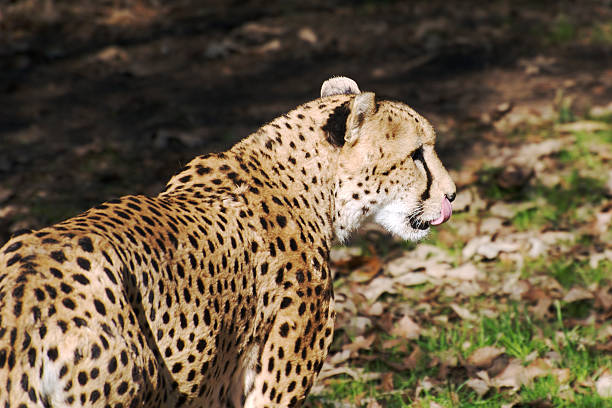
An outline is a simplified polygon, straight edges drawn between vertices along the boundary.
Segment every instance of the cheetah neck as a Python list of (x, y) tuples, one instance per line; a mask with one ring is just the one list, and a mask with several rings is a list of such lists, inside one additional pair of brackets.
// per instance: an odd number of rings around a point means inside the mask
[(238, 196), (247, 201), (255, 201), (265, 198), (292, 210), (307, 209), (317, 222), (322, 221), (329, 241), (333, 238), (332, 219), (334, 212), (334, 185), (341, 148), (331, 140), (327, 130), (337, 108), (350, 100), (352, 96), (340, 95), (309, 102), (270, 122), (226, 152), (199, 156), (187, 165), (184, 170), (172, 178), (162, 196), (182, 194), (194, 195), (196, 199), (208, 198), (215, 200), (228, 196)]

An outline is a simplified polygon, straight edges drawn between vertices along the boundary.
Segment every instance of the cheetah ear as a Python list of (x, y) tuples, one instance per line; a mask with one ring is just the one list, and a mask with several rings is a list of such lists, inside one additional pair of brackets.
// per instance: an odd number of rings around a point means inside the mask
[(362, 126), (366, 118), (372, 115), (375, 111), (376, 104), (375, 99), (375, 94), (371, 92), (364, 92), (355, 97), (352, 103), (351, 112), (347, 120), (347, 130), (345, 136), (345, 142), (352, 146), (357, 141), (360, 135)]
[(321, 91), (321, 97), (346, 94), (347, 95), (360, 93), (357, 83), (353, 80), (347, 77), (334, 77), (327, 80), (322, 84)]

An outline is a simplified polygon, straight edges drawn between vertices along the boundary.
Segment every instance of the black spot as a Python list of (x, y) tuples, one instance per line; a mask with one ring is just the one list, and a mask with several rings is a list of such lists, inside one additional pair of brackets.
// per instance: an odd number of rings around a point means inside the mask
[(268, 363), (268, 372), (272, 372), (274, 369), (274, 358), (272, 357), (270, 357)]
[(69, 309), (74, 310), (76, 306), (74, 302), (69, 298), (65, 298), (62, 302), (64, 306), (68, 308)]
[(121, 395), (125, 394), (127, 392), (128, 386), (127, 382), (123, 381), (125, 382), (120, 382), (122, 383), (118, 386), (117, 391), (118, 394)]
[(22, 390), (27, 392), (29, 388), (29, 382), (27, 374), (23, 373), (25, 374), (22, 374), (21, 383)]
[(296, 279), (299, 283), (303, 283), (305, 279), (305, 276), (303, 271), (302, 270), (298, 270), (296, 273)]
[(280, 327), (279, 333), (281, 337), (286, 338), (288, 335), (289, 331), (289, 327), (288, 323), (284, 322)]
[(277, 236), (276, 243), (279, 250), (284, 252), (285, 250), (285, 246), (281, 238)]
[(16, 298), (19, 299), (23, 297), (24, 293), (24, 285), (19, 285), (13, 289), (12, 295)]
[(34, 348), (30, 348), (28, 351), (28, 362), (30, 367), (33, 368), (35, 364), (36, 358), (36, 351)]
[[(88, 285), (90, 282), (88, 278), (81, 274), (74, 274), (72, 277), (74, 280), (83, 285)], [(84, 258), (80, 258), (78, 259), (82, 259)]]
[(277, 273), (276, 277), (275, 282), (280, 285), (283, 282), (284, 278), (284, 269), (282, 266), (277, 272)]
[(100, 347), (96, 344), (93, 344), (91, 348), (91, 355), (92, 359), (96, 359), (100, 357), (101, 353), (101, 351)]
[(91, 393), (90, 398), (90, 402), (95, 403), (101, 396), (100, 392), (97, 390), (95, 390)]
[(110, 374), (114, 373), (117, 369), (117, 361), (115, 357), (113, 356), (110, 361), (108, 365), (108, 371)]
[(350, 103), (346, 102), (335, 108), (328, 118), (327, 122), (322, 126), (322, 130), (327, 133), (327, 140), (332, 144), (338, 146), (343, 146), (345, 142), (345, 139), (347, 119), (350, 113), (349, 104)]
[(87, 374), (83, 371), (79, 372), (77, 377), (78, 379), (79, 384), (83, 386), (84, 385), (87, 383), (88, 379), (88, 378)]
[(287, 308), (292, 302), (292, 299), (289, 297), (284, 297), (281, 302), (280, 308), (283, 309)]
[(54, 251), (50, 253), (51, 258), (58, 262), (58, 263), (62, 263), (66, 261), (67, 257), (66, 259), (64, 252), (60, 250), (56, 251)]
[(53, 347), (54, 348), (50, 348), (47, 352), (47, 355), (51, 361), (55, 361), (58, 357), (58, 352), (57, 348)]
[(63, 273), (57, 269), (55, 268), (50, 268), (49, 270), (51, 274), (55, 277), (59, 279), (62, 279), (63, 277)]
[(104, 304), (100, 301), (96, 299), (94, 299), (94, 305), (96, 309), (96, 310), (100, 315), (105, 316), (106, 314), (106, 312)]
[(84, 270), (89, 271), (91, 267), (89, 260), (86, 259), (81, 257), (78, 257), (77, 260), (77, 264)]
[(123, 350), (120, 354), (120, 358), (123, 365), (123, 366), (127, 366), (128, 362), (128, 358), (127, 354), (125, 350)]
[(283, 228), (287, 225), (287, 221), (286, 217), (281, 215), (277, 215), (276, 220), (280, 227)]
[(13, 252), (19, 249), (23, 245), (22, 242), (18, 241), (20, 242), (16, 242), (10, 245), (5, 249), (4, 253), (7, 254), (11, 252)]
[(93, 252), (93, 244), (90, 238), (88, 237), (84, 237), (80, 239), (79, 238), (78, 244), (85, 252), (89, 252), (89, 253)]

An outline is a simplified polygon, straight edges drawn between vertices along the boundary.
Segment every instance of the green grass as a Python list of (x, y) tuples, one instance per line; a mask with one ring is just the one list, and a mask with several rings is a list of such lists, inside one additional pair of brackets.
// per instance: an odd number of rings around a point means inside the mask
[(536, 259), (528, 259), (523, 266), (521, 270), (521, 275), (525, 278), (535, 275), (547, 275), (554, 278), (565, 288), (570, 288), (576, 285), (586, 287), (594, 284), (602, 286), (608, 283), (612, 282), (612, 262), (608, 261), (602, 261), (594, 268), (590, 267), (587, 260), (579, 260), (563, 257), (556, 258), (552, 257), (541, 257)]
[[(602, 367), (612, 367), (612, 358), (585, 346), (575, 340), (593, 337), (596, 331), (589, 327), (566, 328), (564, 310), (559, 303), (554, 317), (544, 321), (534, 321), (523, 305), (515, 303), (497, 318), (484, 318), (478, 323), (467, 323), (460, 320), (451, 322), (447, 325), (434, 328), (414, 342), (411, 347), (419, 346), (425, 356), (415, 369), (393, 373), (394, 390), (390, 392), (381, 391), (377, 380), (366, 382), (354, 380), (347, 376), (338, 377), (329, 382), (329, 387), (324, 394), (310, 399), (311, 406), (333, 407), (335, 401), (343, 401), (361, 406), (360, 401), (374, 397), (383, 407), (416, 407), (424, 401), (435, 401), (443, 406), (456, 407), (496, 407), (518, 399), (524, 403), (546, 400), (556, 406), (607, 406), (612, 402), (591, 394), (581, 394), (574, 391), (568, 386), (585, 380)], [(522, 387), (516, 395), (506, 390), (496, 391), (492, 389), (481, 398), (465, 384), (467, 377), (464, 369), (450, 367), (448, 375), (440, 379), (435, 377), (439, 374), (440, 364), (431, 364), (437, 357), (453, 355), (466, 360), (475, 350), (485, 346), (505, 347), (507, 356), (525, 361), (535, 351), (538, 357), (545, 357), (547, 352), (559, 352), (560, 359), (555, 366), (570, 369), (569, 383), (561, 383), (553, 376), (536, 378), (531, 385)], [(360, 365), (370, 372), (387, 372), (391, 369), (384, 361), (400, 361), (409, 354), (386, 350), (386, 356)], [(424, 378), (429, 378), (436, 383), (435, 387), (416, 396), (413, 391)], [(364, 356), (371, 355), (380, 356), (382, 351), (375, 349), (363, 352)], [(576, 403), (588, 405), (572, 405)]]
[[(612, 261), (602, 261), (595, 267), (590, 266), (588, 256), (607, 243), (588, 229), (594, 215), (607, 200), (605, 183), (610, 163), (592, 147), (612, 150), (612, 130), (592, 132), (574, 132), (562, 150), (548, 158), (548, 164), (558, 177), (558, 182), (532, 178), (522, 186), (503, 188), (498, 181), (504, 169), (491, 167), (480, 170), (476, 185), (480, 195), (488, 204), (484, 209), (453, 215), (453, 220), (478, 223), (491, 215), (488, 209), (498, 200), (521, 209), (508, 222), (500, 234), (522, 231), (568, 231), (575, 238), (550, 245), (550, 252), (533, 259), (521, 252), (523, 263), (508, 259), (498, 259), (493, 262), (471, 259), (487, 276), (484, 286), (494, 288), (509, 275), (518, 273), (520, 280), (542, 291), (536, 298), (519, 300), (494, 289), (486, 289), (474, 296), (448, 294), (431, 283), (410, 288), (409, 295), (387, 295), (377, 299), (391, 309), (398, 306), (410, 308), (422, 329), (420, 337), (414, 340), (401, 340), (399, 346), (383, 350), (382, 343), (393, 338), (374, 324), (366, 333), (378, 332), (378, 338), (368, 350), (361, 350), (358, 357), (351, 360), (348, 367), (364, 369), (366, 373), (393, 373), (392, 391), (383, 390), (380, 380), (363, 381), (340, 375), (327, 380), (323, 393), (309, 398), (307, 407), (365, 407), (373, 400), (383, 407), (429, 407), (433, 402), (443, 407), (497, 407), (515, 402), (517, 407), (612, 407), (612, 399), (601, 398), (592, 386), (604, 369), (612, 370), (612, 355), (597, 348), (610, 339), (606, 314), (594, 298), (565, 302), (562, 298), (573, 288), (604, 288), (612, 283)], [(486, 346), (504, 347), (506, 360), (517, 359), (526, 367), (536, 359), (543, 359), (569, 375), (562, 382), (555, 373), (534, 379), (517, 390), (491, 388), (481, 397), (466, 382), (476, 376), (466, 361), (477, 350)], [(451, 222), (433, 230), (425, 242), (441, 249), (449, 255), (451, 267), (463, 261), (461, 253), (471, 236), (465, 238)], [(554, 29), (555, 42), (570, 41), (576, 34), (570, 22), (560, 17)], [(414, 369), (399, 369), (391, 363), (403, 361), (418, 347), (423, 354)], [(414, 244), (403, 244), (399, 248), (383, 239), (374, 245), (379, 256), (398, 249), (413, 250)], [(576, 119), (569, 104), (559, 104), (558, 123), (572, 122)], [(532, 313), (539, 296), (551, 297), (552, 304), (541, 314)], [(459, 304), (476, 316), (476, 320), (462, 320), (452, 309), (451, 304)], [(350, 340), (340, 327), (331, 351), (337, 351)], [(536, 135), (537, 140), (559, 136), (551, 129)], [(526, 134), (511, 140), (527, 140)]]
[(546, 41), (550, 44), (555, 45), (563, 45), (571, 42), (576, 39), (578, 30), (576, 26), (567, 15), (560, 14), (550, 26), (546, 37)]

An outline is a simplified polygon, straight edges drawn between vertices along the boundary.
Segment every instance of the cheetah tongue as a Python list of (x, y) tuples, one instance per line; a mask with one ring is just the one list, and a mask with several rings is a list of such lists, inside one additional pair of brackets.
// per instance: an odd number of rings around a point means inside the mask
[(451, 217), (452, 213), (452, 207), (450, 202), (445, 196), (442, 202), (441, 211), (440, 217), (430, 222), (431, 225), (437, 225), (441, 224), (445, 222)]

